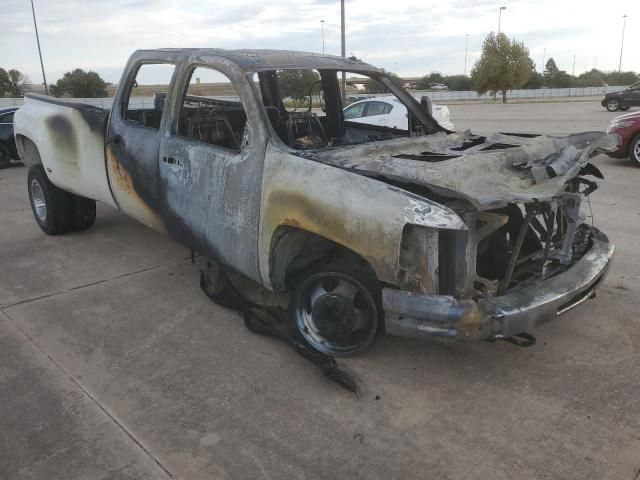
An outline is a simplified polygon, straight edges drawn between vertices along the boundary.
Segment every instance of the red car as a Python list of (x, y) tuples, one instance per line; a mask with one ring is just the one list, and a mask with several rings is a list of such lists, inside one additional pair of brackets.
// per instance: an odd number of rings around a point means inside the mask
[(609, 153), (610, 156), (617, 158), (629, 157), (636, 162), (640, 167), (640, 112), (635, 112), (623, 115), (617, 117), (611, 121), (607, 129), (607, 133), (616, 133), (620, 135), (621, 141), (616, 151)]

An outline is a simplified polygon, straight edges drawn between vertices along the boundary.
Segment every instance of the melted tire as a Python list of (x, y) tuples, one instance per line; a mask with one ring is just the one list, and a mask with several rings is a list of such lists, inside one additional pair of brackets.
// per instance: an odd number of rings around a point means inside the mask
[[(295, 326), (302, 338), (315, 349), (325, 354), (340, 357), (350, 356), (364, 351), (373, 341), (378, 331), (383, 330), (383, 314), (381, 298), (381, 289), (375, 276), (367, 267), (351, 261), (344, 260), (323, 264), (318, 264), (303, 271), (294, 277), (291, 282), (293, 290), (289, 307)], [(310, 304), (310, 292), (315, 286), (332, 279), (341, 282), (346, 282), (352, 290), (357, 291), (355, 304), (361, 315), (366, 310), (367, 321), (359, 334), (352, 340), (324, 334), (321, 324), (313, 317), (320, 310), (315, 307), (318, 302), (318, 298)], [(322, 296), (335, 297), (330, 289)], [(345, 305), (350, 303), (351, 299), (344, 298)], [(341, 329), (339, 320), (333, 325)], [(354, 332), (349, 332), (344, 335), (350, 338)], [(349, 315), (345, 315), (345, 321), (348, 321)]]

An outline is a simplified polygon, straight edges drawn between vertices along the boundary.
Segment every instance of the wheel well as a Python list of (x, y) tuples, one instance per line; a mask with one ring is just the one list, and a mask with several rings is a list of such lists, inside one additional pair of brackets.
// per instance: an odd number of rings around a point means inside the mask
[(24, 135), (18, 134), (16, 137), (16, 145), (20, 158), (27, 167), (31, 167), (35, 165), (42, 164), (42, 161), (40, 156), (39, 151), (35, 143), (30, 139)]
[(316, 263), (332, 261), (338, 258), (344, 258), (365, 266), (370, 270), (373, 278), (377, 278), (373, 269), (365, 259), (356, 253), (333, 241), (321, 236), (295, 227), (281, 226), (276, 229), (272, 239), (269, 263), (271, 284), (274, 291), (282, 291), (287, 289), (287, 280), (304, 268)]
[(627, 155), (631, 158), (633, 159), (633, 148), (635, 143), (640, 140), (640, 132), (639, 132), (632, 138), (628, 145), (627, 150)]

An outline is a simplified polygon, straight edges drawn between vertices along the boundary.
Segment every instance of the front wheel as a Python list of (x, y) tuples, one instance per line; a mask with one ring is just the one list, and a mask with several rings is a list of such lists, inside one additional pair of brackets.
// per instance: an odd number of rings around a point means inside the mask
[(606, 105), (606, 109), (611, 112), (613, 112), (617, 111), (621, 108), (620, 101), (617, 99), (609, 99)]
[(293, 315), (297, 329), (304, 339), (316, 349), (326, 354), (337, 356), (348, 356), (362, 351), (370, 345), (378, 330), (382, 318), (381, 293), (376, 277), (364, 266), (348, 262), (341, 262), (311, 268), (296, 279), (296, 284), (291, 300), (290, 310)]
[(629, 149), (630, 158), (636, 162), (636, 165), (640, 166), (640, 134), (639, 134), (631, 141)]

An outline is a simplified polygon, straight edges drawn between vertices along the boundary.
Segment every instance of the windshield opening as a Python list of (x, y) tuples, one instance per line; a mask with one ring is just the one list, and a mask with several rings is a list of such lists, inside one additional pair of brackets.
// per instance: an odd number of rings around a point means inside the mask
[[(274, 130), (282, 141), (289, 146), (299, 150), (318, 149), (430, 134), (442, 130), (427, 111), (404, 92), (401, 86), (392, 84), (392, 80), (378, 74), (367, 75), (360, 72), (346, 72), (346, 95), (343, 103), (340, 86), (342, 72), (337, 70), (293, 69), (259, 71), (256, 79), (266, 113)], [(394, 91), (407, 96), (403, 101)]]

